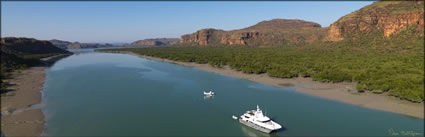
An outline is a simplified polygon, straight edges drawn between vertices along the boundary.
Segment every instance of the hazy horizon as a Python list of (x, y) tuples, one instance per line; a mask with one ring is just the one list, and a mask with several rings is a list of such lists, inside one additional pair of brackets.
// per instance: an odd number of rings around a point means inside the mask
[(2, 6), (1, 19), (1, 33), (2, 37), (26, 37), (44, 40), (58, 39), (72, 42), (103, 43), (130, 43), (138, 40), (150, 38), (178, 38), (184, 34), (192, 33), (200, 29), (207, 28), (213, 28), (225, 30), (239, 29), (251, 26), (261, 21), (279, 18), (284, 19), (299, 19), (319, 23), (322, 27), (326, 27), (343, 16), (372, 3), (373, 2), (295, 2), (291, 1), (283, 2), (178, 2), (49, 2), (1, 2)]

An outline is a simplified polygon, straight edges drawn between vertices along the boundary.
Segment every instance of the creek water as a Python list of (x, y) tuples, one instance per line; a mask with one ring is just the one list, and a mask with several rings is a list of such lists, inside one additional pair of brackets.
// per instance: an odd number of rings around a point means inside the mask
[[(402, 132), (424, 133), (424, 120), (388, 112), (379, 111), (311, 96), (296, 91), (290, 87), (284, 88), (276, 87), (219, 74), (204, 71), (189, 67), (146, 59), (126, 54), (86, 52), (67, 57), (57, 62), (46, 71), (47, 76), (43, 92), (43, 111), (45, 115), (46, 125), (43, 135), (54, 136), (390, 136)], [(273, 120), (281, 124), (284, 128), (271, 134), (265, 134), (240, 124), (238, 121), (231, 119), (232, 114), (238, 116), (249, 110), (255, 109), (256, 105), (260, 106), (265, 114)], [(212, 98), (205, 98), (202, 92), (212, 90), (217, 94)]]

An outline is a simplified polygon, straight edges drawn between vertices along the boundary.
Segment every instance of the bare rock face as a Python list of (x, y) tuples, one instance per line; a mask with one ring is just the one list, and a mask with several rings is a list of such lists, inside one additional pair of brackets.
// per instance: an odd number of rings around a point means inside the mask
[(414, 2), (416, 1), (383, 1), (381, 2), (376, 2), (359, 10), (345, 16), (341, 18), (337, 21), (330, 25), (327, 36), (325, 40), (330, 41), (338, 41), (346, 39), (348, 35), (362, 32), (366, 32), (377, 31), (382, 32), (382, 37), (389, 37), (394, 34), (396, 34), (405, 28), (411, 25), (417, 25), (417, 30), (423, 30), (424, 26), (424, 2), (422, 1)]
[(238, 30), (226, 31), (214, 29), (206, 29), (200, 30), (194, 33), (181, 36), (180, 41), (182, 43), (191, 43), (206, 46), (204, 45), (213, 44), (238, 45), (253, 45), (257, 46), (268, 45), (274, 45), (281, 44), (285, 41), (291, 41), (298, 42), (298, 40), (305, 42), (312, 42), (318, 40), (319, 36), (315, 36), (311, 37), (309, 36), (297, 39), (291, 37), (298, 37), (305, 34), (304, 30), (313, 29), (319, 29), (322, 27), (318, 24), (313, 22), (309, 22), (300, 20), (278, 19), (272, 19), (274, 20), (260, 22), (250, 27)]
[(213, 35), (219, 35), (225, 31), (214, 29), (203, 29), (191, 34), (188, 34), (181, 36), (180, 41), (182, 43), (193, 43), (205, 46), (206, 45), (212, 43), (211, 37), (212, 39)]
[(226, 34), (221, 37), (221, 41), (220, 42), (221, 44), (236, 45), (245, 45), (247, 44), (247, 40), (254, 40), (262, 37), (259, 32), (243, 32), (239, 33), (234, 33)]
[(335, 24), (331, 24), (328, 30), (327, 40), (330, 41), (338, 41), (343, 40), (343, 38), (341, 32), (343, 29), (340, 25), (333, 23)]
[(192, 34), (188, 34), (181, 36), (180, 41), (182, 43), (193, 43), (204, 46), (210, 44), (217, 44), (238, 45), (248, 45), (247, 40), (254, 40), (260, 38), (262, 35), (258, 32), (234, 32), (230, 31), (228, 32), (220, 30), (210, 29), (204, 29)]
[(414, 24), (418, 24), (418, 30), (423, 29), (424, 25), (424, 11), (420, 11), (422, 12), (412, 12), (412, 13), (396, 15), (397, 16), (385, 19), (384, 18), (384, 22), (388, 22), (383, 25), (384, 32), (384, 36), (387, 37), (388, 37), (393, 34), (398, 32), (409, 25)]

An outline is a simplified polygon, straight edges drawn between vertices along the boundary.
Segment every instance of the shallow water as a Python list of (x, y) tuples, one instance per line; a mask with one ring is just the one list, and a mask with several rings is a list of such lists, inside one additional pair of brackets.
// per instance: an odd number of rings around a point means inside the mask
[[(70, 56), (59, 61), (46, 71), (47, 77), (43, 93), (43, 111), (46, 117), (46, 126), (44, 135), (55, 136), (130, 136), (134, 135), (141, 136), (163, 135), (168, 136), (222, 136), (269, 136), (241, 125), (230, 117), (234, 115), (240, 116), (244, 111), (255, 109), (257, 103), (270, 118), (284, 126), (284, 129), (270, 135), (273, 136), (390, 136), (391, 131), (398, 133), (402, 131), (410, 131), (424, 135), (424, 120), (387, 112), (369, 109), (320, 98), (296, 92), (294, 88), (279, 88), (267, 85), (178, 65), (145, 59), (125, 54), (101, 53), (89, 52)], [(203, 98), (203, 91), (214, 90), (217, 96), (211, 98)]]

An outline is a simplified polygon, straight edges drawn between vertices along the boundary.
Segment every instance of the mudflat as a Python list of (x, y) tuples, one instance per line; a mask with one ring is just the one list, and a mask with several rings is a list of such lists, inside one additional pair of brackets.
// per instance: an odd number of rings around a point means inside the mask
[(13, 85), (8, 88), (12, 90), (1, 97), (1, 121), (1, 129), (5, 136), (38, 136), (42, 133), (44, 126), (44, 116), (40, 108), (35, 108), (30, 107), (41, 102), (41, 92), (45, 79), (45, 73), (44, 71), (46, 67), (42, 66), (38, 67), (32, 67), (28, 69), (23, 70), (19, 73), (15, 71), (12, 75), (13, 78), (6, 80)]

